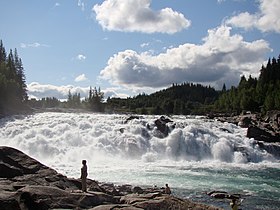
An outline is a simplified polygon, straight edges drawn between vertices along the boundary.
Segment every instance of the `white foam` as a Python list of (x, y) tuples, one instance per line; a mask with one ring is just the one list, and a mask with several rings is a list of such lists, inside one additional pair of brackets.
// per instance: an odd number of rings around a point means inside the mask
[[(278, 160), (270, 154), (262, 150), (255, 144), (253, 140), (245, 137), (246, 130), (232, 124), (208, 120), (201, 117), (193, 117), (175, 116), (171, 119), (176, 122), (176, 126), (166, 138), (161, 138), (155, 134), (156, 128), (152, 123), (160, 116), (143, 116), (139, 119), (135, 119), (124, 123), (128, 116), (122, 115), (109, 115), (82, 113), (83, 114), (71, 113), (39, 113), (25, 117), (20, 117), (11, 119), (5, 118), (0, 121), (1, 128), (0, 133), (0, 144), (14, 147), (19, 149), (42, 162), (59, 170), (74, 176), (78, 176), (81, 159), (86, 159), (95, 167), (94, 171), (98, 168), (102, 171), (104, 167), (117, 169), (117, 163), (121, 163), (125, 167), (133, 167), (137, 164), (144, 164), (142, 169), (137, 166), (135, 170), (144, 170), (145, 164), (162, 165), (171, 165), (195, 167), (221, 167), (225, 164), (229, 164), (230, 167), (234, 167), (238, 164), (246, 164), (248, 168), (250, 163), (278, 164)], [(150, 130), (145, 126), (150, 124)]]

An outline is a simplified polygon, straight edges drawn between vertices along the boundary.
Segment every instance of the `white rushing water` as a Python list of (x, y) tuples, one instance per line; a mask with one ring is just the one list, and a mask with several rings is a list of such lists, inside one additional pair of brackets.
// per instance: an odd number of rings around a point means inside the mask
[[(246, 138), (246, 130), (232, 124), (219, 122), (198, 117), (174, 116), (169, 118), (174, 122), (168, 123), (170, 130), (168, 136), (164, 137), (157, 129), (153, 122), (161, 116), (142, 116), (138, 119), (126, 120), (129, 116), (125, 115), (107, 115), (87, 113), (60, 113), (48, 112), (25, 116), (21, 116), (0, 119), (0, 145), (11, 146), (16, 148), (45, 164), (70, 177), (78, 178), (80, 174), (81, 160), (85, 158), (88, 162), (89, 177), (99, 181), (146, 186), (163, 186), (167, 182), (172, 188), (175, 195), (186, 197), (227, 208), (228, 204), (223, 201), (216, 201), (204, 195), (206, 191), (217, 190), (224, 190), (230, 193), (239, 193), (246, 197), (242, 205), (251, 209), (277, 209), (280, 204), (280, 183), (279, 179), (280, 171), (279, 157), (273, 155), (262, 148), (252, 139)], [(256, 208), (251, 208), (253, 204)]]

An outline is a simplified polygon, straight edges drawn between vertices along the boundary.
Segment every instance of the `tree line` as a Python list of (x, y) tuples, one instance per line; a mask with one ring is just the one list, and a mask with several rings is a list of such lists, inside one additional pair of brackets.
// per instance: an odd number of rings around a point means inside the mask
[(0, 42), (0, 113), (14, 112), (16, 110), (21, 110), (24, 106), (24, 102), (28, 100), (25, 78), (24, 70), (21, 58), (18, 57), (17, 49), (13, 50), (10, 50), (8, 54), (7, 54), (4, 46), (2, 40)]
[(280, 110), (280, 56), (279, 54), (278, 59), (274, 58), (268, 60), (266, 66), (262, 65), (259, 78), (253, 78), (251, 75), (247, 80), (245, 76), (242, 76), (237, 87), (232, 86), (228, 91), (224, 83), (222, 90), (218, 91), (209, 86), (203, 86), (199, 84), (188, 83), (178, 84), (174, 84), (168, 88), (149, 95), (143, 93), (131, 98), (124, 99), (118, 98), (108, 98), (106, 106), (109, 110), (127, 112), (132, 112), (142, 114), (207, 114), (211, 112), (220, 113), (232, 113), (239, 114), (243, 111), (260, 112), (264, 113), (271, 110)]
[(231, 87), (231, 89), (221, 93), (219, 98), (214, 104), (216, 109), (225, 112), (232, 112), (239, 113), (243, 110), (251, 111), (256, 112), (266, 112), (272, 110), (280, 110), (280, 54), (277, 59), (275, 58), (269, 59), (266, 65), (261, 67), (259, 78), (252, 78), (250, 75), (247, 80), (243, 75), (241, 78), (238, 87)]
[(106, 107), (111, 110), (121, 110), (131, 112), (135, 112), (141, 114), (190, 114), (195, 113), (209, 105), (213, 103), (218, 99), (219, 93), (213, 88), (209, 86), (203, 86), (199, 84), (187, 83), (181, 84), (173, 84), (172, 87), (153, 93), (149, 95), (143, 93), (138, 95), (134, 97), (130, 97), (126, 99), (116, 98), (108, 98)]
[(139, 94), (133, 97), (123, 98), (109, 98), (105, 102), (104, 95), (100, 88), (89, 88), (88, 97), (81, 99), (80, 93), (72, 93), (69, 89), (67, 100), (61, 101), (54, 97), (43, 98), (38, 100), (34, 99), (28, 99), (27, 89), (22, 61), (19, 57), (16, 49), (11, 51), (7, 54), (1, 39), (0, 46), (0, 114), (10, 111), (20, 110), (24, 107), (37, 108), (60, 108), (83, 109), (100, 112), (109, 112), (147, 114), (206, 114), (212, 112), (226, 112), (238, 114), (243, 111), (264, 112), (271, 110), (280, 110), (280, 55), (276, 58), (269, 59), (266, 65), (261, 67), (259, 78), (248, 77), (242, 76), (237, 87), (232, 86), (229, 90), (224, 84), (223, 89), (217, 91), (212, 87), (199, 84), (190, 83), (174, 84), (170, 87), (156, 92), (149, 95), (144, 93)]
[(105, 107), (104, 100), (104, 94), (100, 88), (89, 88), (89, 96), (82, 100), (79, 93), (73, 93), (69, 90), (67, 101), (61, 101), (54, 97), (48, 97), (37, 100), (35, 99), (28, 99), (27, 88), (26, 83), (26, 79), (22, 62), (21, 58), (18, 57), (17, 49), (13, 50), (10, 50), (8, 54), (7, 53), (2, 40), (0, 40), (0, 115), (11, 114), (20, 112), (25, 111), (29, 111), (33, 108), (74, 108), (87, 109), (93, 111), (103, 112)]
[(61, 101), (58, 99), (54, 97), (46, 97), (38, 100), (36, 99), (32, 99), (28, 100), (27, 104), (31, 107), (37, 109), (55, 108), (72, 109), (82, 109), (97, 112), (104, 112), (105, 108), (104, 98), (104, 94), (101, 90), (99, 86), (98, 90), (95, 86), (94, 88), (90, 87), (88, 97), (87, 97), (83, 99), (81, 98), (80, 93), (73, 93), (69, 90), (68, 94), (67, 99), (66, 101)]

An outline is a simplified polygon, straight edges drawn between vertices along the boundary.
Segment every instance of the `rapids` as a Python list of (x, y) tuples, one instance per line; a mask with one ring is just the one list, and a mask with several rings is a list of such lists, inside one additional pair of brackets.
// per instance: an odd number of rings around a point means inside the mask
[[(242, 205), (243, 209), (277, 209), (280, 205), (280, 165), (279, 156), (275, 156), (279, 151), (272, 154), (259, 146), (254, 139), (245, 138), (246, 130), (232, 124), (206, 119), (201, 116), (175, 116), (169, 117), (173, 122), (167, 124), (170, 128), (168, 136), (164, 137), (157, 129), (153, 122), (161, 116), (142, 116), (138, 119), (126, 120), (129, 116), (125, 115), (114, 115), (83, 113), (64, 113), (46, 112), (32, 115), (8, 117), (0, 119), (0, 145), (11, 146), (18, 149), (45, 164), (70, 177), (78, 178), (80, 174), (81, 160), (85, 158), (88, 162), (89, 177), (98, 181), (111, 182), (118, 184), (130, 184), (144, 186), (157, 186), (162, 187), (165, 183), (169, 183), (175, 195), (219, 206), (228, 209), (228, 201), (222, 200), (214, 200), (204, 193), (214, 190), (222, 190), (232, 193), (240, 193), (244, 199)], [(265, 148), (270, 148), (267, 144)]]

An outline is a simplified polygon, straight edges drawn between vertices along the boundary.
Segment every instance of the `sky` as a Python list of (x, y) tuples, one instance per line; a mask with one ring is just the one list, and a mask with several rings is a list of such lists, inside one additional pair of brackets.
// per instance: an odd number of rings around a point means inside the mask
[(184, 82), (198, 83), (220, 89), (224, 83), (227, 88), (238, 85), (241, 75), (258, 77), (262, 65), (267, 63), (268, 58), (278, 57), (280, 53), (280, 0), (275, 0), (39, 0), (0, 0), (0, 37), (7, 51), (16, 48), (24, 66), (29, 98), (55, 97), (59, 99), (67, 99), (68, 92), (75, 93), (80, 93), (83, 98), (88, 96), (89, 87), (100, 87), (106, 97), (132, 97), (140, 93), (148, 94), (169, 87), (175, 83), (180, 84)]

